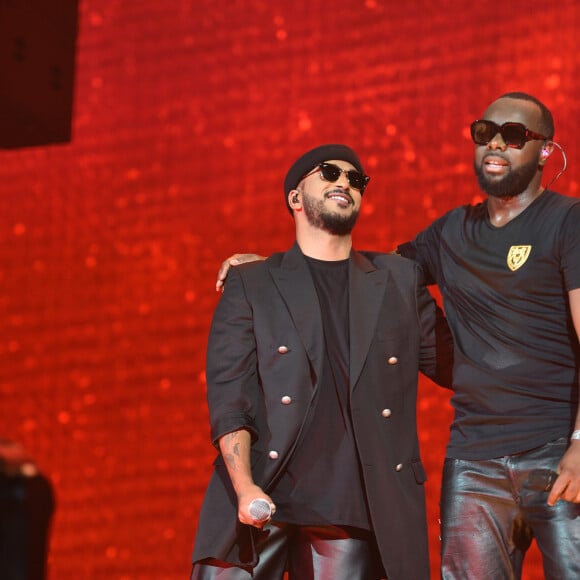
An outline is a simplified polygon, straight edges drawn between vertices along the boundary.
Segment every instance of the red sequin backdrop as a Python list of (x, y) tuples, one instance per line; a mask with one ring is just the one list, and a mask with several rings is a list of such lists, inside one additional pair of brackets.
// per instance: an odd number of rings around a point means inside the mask
[[(356, 147), (372, 179), (355, 236), (356, 247), (390, 250), (451, 207), (481, 199), (473, 174), (469, 125), (497, 95), (520, 89), (542, 98), (555, 113), (557, 139), (567, 152), (569, 167), (555, 189), (579, 197), (577, 120), (580, 116), (577, 33), (579, 8), (576, 0), (517, 0), (495, 3), (457, 1), (319, 0), (93, 0), (80, 2), (72, 143), (0, 151), (0, 434), (22, 442), (54, 484), (58, 503), (51, 535), (50, 579), (174, 580), (187, 578), (195, 526), (214, 451), (209, 442), (204, 377), (204, 353), (210, 319), (218, 298), (213, 286), (220, 261), (236, 251), (274, 252), (287, 248), (293, 239), (293, 224), (285, 209), (281, 185), (288, 163), (308, 148), (324, 142), (344, 141)], [(422, 379), (418, 413), (426, 468), (433, 578), (438, 578), (438, 502), (440, 471), (451, 414), (446, 393)], [(525, 578), (542, 578), (537, 552), (530, 553)], [(545, 170), (546, 178), (556, 174), (563, 159), (556, 151)]]

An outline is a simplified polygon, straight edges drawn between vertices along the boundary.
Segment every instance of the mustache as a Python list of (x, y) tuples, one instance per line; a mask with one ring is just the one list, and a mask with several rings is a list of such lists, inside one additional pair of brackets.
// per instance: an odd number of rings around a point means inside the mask
[(509, 163), (509, 161), (507, 157), (501, 152), (498, 152), (490, 151), (486, 153), (485, 153), (482, 159), (483, 163), (484, 162), (490, 157), (495, 157), (500, 158), (508, 163)]

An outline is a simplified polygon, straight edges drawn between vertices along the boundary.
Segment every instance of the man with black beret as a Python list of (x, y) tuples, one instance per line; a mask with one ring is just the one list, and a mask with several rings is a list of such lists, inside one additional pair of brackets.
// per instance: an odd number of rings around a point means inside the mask
[(296, 242), (289, 251), (232, 269), (212, 322), (208, 344), (206, 372), (212, 441), (219, 452), (201, 511), (193, 558), (192, 580), (282, 580), (286, 571), (290, 580), (429, 580), (429, 566), (424, 491), (425, 472), (420, 458), (415, 418), (418, 370), (443, 385), (449, 385), (452, 349), (447, 326), (422, 282), (420, 267), (394, 254), (362, 254), (353, 250), (351, 236), (369, 180), (355, 151), (342, 144), (326, 144), (310, 150), (292, 164), (284, 181), (285, 202), (295, 221)]

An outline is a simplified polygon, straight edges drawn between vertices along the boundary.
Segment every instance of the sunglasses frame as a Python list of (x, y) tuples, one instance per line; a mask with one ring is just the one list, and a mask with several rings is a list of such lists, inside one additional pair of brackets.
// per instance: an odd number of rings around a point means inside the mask
[[(350, 186), (363, 194), (370, 180), (370, 177), (355, 169), (343, 169), (334, 163), (322, 162), (309, 172), (302, 177), (300, 181), (313, 174), (318, 171), (320, 172), (320, 177), (325, 181), (332, 183), (338, 181), (343, 173), (346, 174), (347, 180)], [(351, 181), (351, 173), (357, 176), (362, 176), (364, 183), (360, 188), (354, 185)], [(335, 179), (330, 179), (323, 173), (328, 167), (339, 172)]]
[[(501, 125), (489, 120), (481, 119), (473, 121), (470, 127), (471, 136), (474, 143), (478, 145), (488, 145), (499, 132), (506, 146), (518, 149), (522, 149), (528, 141), (535, 140), (542, 140), (546, 141), (550, 138), (530, 130), (524, 125), (518, 122), (506, 122)], [(475, 135), (475, 128), (478, 123), (483, 123), (488, 128), (495, 131), (487, 141), (483, 142), (477, 141)], [(522, 135), (519, 143), (509, 142), (504, 134), (505, 128), (516, 127), (522, 130)]]

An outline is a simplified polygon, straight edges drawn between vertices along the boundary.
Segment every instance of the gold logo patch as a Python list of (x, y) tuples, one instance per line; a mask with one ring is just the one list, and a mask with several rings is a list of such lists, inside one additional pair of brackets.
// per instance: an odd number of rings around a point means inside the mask
[(511, 246), (507, 256), (507, 264), (510, 270), (514, 271), (518, 269), (524, 265), (528, 258), (531, 252), (531, 245), (520, 245), (518, 246)]

